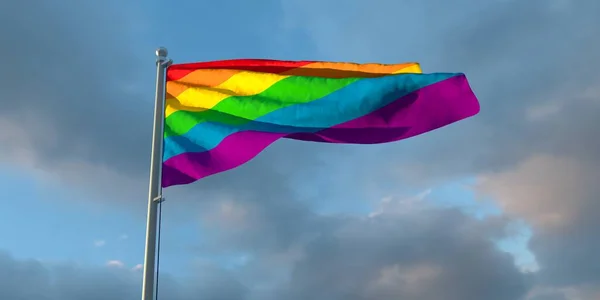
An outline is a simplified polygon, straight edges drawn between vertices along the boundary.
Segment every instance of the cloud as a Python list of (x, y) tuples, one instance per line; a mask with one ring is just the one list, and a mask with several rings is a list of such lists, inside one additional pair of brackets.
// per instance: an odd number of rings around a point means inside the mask
[(120, 268), (124, 267), (124, 263), (122, 261), (116, 260), (109, 260), (106, 264), (107, 266), (112, 267)]
[(13, 162), (16, 155), (21, 157), (21, 165), (48, 171), (72, 181), (93, 180), (95, 175), (107, 171), (117, 178), (140, 173), (144, 167), (138, 153), (145, 153), (150, 136), (148, 129), (151, 124), (151, 91), (146, 92), (129, 88), (140, 84), (140, 80), (152, 80), (152, 74), (144, 75), (144, 71), (151, 71), (151, 66), (146, 70), (136, 54), (140, 49), (134, 47), (137, 33), (128, 24), (138, 16), (137, 10), (128, 10), (136, 1), (120, 3), (108, 0), (101, 5), (80, 2), (53, 4), (35, 0), (26, 2), (10, 2), (0, 13), (0, 35), (7, 46), (1, 47), (0, 55), (9, 59), (0, 73), (0, 88), (5, 92), (0, 102), (3, 108), (0, 114), (0, 124), (16, 130), (7, 134), (3, 132), (0, 137), (3, 160)]
[[(71, 191), (84, 190), (84, 199), (94, 198), (98, 201), (111, 201), (126, 204), (145, 197), (151, 137), (154, 75), (152, 49), (145, 48), (150, 35), (140, 35), (136, 17), (140, 18), (140, 24), (146, 22), (136, 0), (120, 2), (86, 3), (81, 2), (49, 6), (45, 1), (34, 0), (35, 3), (11, 2), (0, 14), (0, 35), (11, 47), (0, 47), (0, 56), (10, 58), (0, 70), (0, 88), (5, 96), (0, 99), (0, 124), (4, 129), (0, 135), (1, 162), (15, 164), (28, 169), (39, 178), (69, 187)], [(301, 167), (308, 173), (310, 166), (320, 164), (319, 157), (335, 151), (309, 143), (280, 143), (246, 166), (195, 185), (192, 190), (205, 190), (209, 194), (237, 188), (253, 189), (242, 182), (236, 187), (230, 183), (258, 172), (263, 172), (262, 181), (277, 185), (296, 175)], [(168, 193), (174, 198), (192, 198), (189, 188), (171, 188)], [(246, 32), (232, 26), (230, 35)], [(260, 30), (273, 31), (273, 26), (258, 26)], [(119, 193), (106, 195), (106, 186)], [(139, 53), (149, 53), (146, 58)], [(225, 38), (224, 43), (233, 42)], [(156, 24), (150, 26), (163, 27)]]
[(529, 245), (541, 267), (538, 278), (544, 284), (563, 289), (573, 289), (577, 290), (581, 287), (587, 290), (600, 284), (600, 265), (593, 258), (600, 249), (600, 244), (595, 240), (596, 233), (594, 228), (600, 225), (600, 205), (597, 200), (600, 190), (594, 182), (600, 175), (595, 163), (571, 157), (541, 156), (532, 156), (513, 169), (502, 172), (489, 174), (478, 186), (482, 194), (494, 197), (503, 206), (507, 213), (523, 218), (532, 225), (534, 233)]
[[(408, 1), (375, 1), (367, 3), (357, 1), (326, 13), (318, 13), (304, 9), (299, 6), (312, 7), (304, 1), (284, 0), (288, 22), (309, 32), (322, 53), (330, 58), (369, 61), (395, 61), (420, 60), (426, 72), (445, 71), (465, 72), (481, 102), (482, 110), (478, 116), (436, 132), (413, 139), (408, 143), (398, 143), (385, 146), (385, 152), (374, 148), (354, 149), (354, 154), (364, 157), (376, 154), (381, 156), (373, 161), (367, 173), (389, 175), (390, 166), (396, 165), (398, 180), (410, 185), (452, 177), (470, 176), (474, 173), (513, 166), (534, 152), (568, 150), (560, 146), (563, 140), (593, 133), (597, 119), (592, 116), (597, 109), (582, 93), (597, 85), (600, 79), (596, 74), (596, 52), (600, 51), (600, 42), (596, 37), (600, 30), (599, 22), (592, 12), (598, 9), (597, 1), (566, 2), (559, 11), (552, 1), (481, 1), (462, 0), (458, 2), (430, 1), (426, 4)], [(540, 107), (548, 106), (559, 103), (562, 112), (543, 122), (532, 123), (526, 116)], [(324, 1), (329, 5), (335, 6), (336, 1)], [(412, 13), (398, 15), (400, 11)], [(393, 27), (388, 20), (395, 20)]]
[[(408, 186), (426, 188), (440, 182), (480, 173), (483, 180), (478, 187), (483, 196), (496, 200), (510, 216), (522, 218), (533, 227), (533, 235), (529, 245), (540, 264), (540, 272), (534, 276), (539, 285), (553, 291), (536, 295), (537, 299), (556, 297), (568, 299), (592, 299), (596, 292), (598, 267), (594, 262), (598, 247), (593, 230), (599, 218), (597, 204), (597, 185), (592, 181), (600, 175), (595, 169), (600, 165), (599, 120), (596, 115), (600, 114), (597, 67), (599, 61), (596, 53), (600, 51), (600, 20), (593, 15), (600, 7), (598, 1), (498, 1), (482, 2), (466, 0), (450, 4), (443, 1), (430, 1), (426, 3), (387, 1), (355, 2), (321, 13), (305, 9), (312, 6), (304, 1), (283, 1), (289, 28), (307, 30), (323, 55), (328, 58), (370, 61), (396, 61), (419, 60), (426, 71), (465, 71), (482, 103), (482, 113), (470, 120), (404, 143), (385, 145), (385, 151), (375, 148), (353, 148), (347, 156), (362, 157), (366, 163), (352, 162), (353, 166), (366, 175), (354, 181), (364, 188), (392, 181), (398, 190)], [(319, 1), (319, 5), (335, 5), (336, 1)], [(412, 13), (398, 15), (400, 11)]]
[(139, 264), (135, 265), (132, 269), (132, 271), (142, 271), (143, 269), (143, 264)]
[(106, 241), (104, 240), (95, 240), (93, 243), (95, 247), (102, 247), (106, 245)]
[[(370, 216), (328, 216), (311, 213), (302, 218), (295, 219), (304, 230), (295, 232), (291, 241), (275, 249), (265, 242), (272, 238), (287, 242), (288, 236), (268, 234), (264, 236), (249, 234), (240, 241), (237, 219), (230, 220), (235, 224), (231, 231), (220, 231), (216, 249), (232, 249), (232, 240), (239, 252), (252, 254), (243, 265), (238, 267), (239, 277), (248, 287), (253, 287), (253, 299), (399, 299), (518, 299), (526, 294), (532, 283), (530, 276), (519, 271), (514, 264), (512, 256), (495, 247), (493, 239), (503, 237), (508, 220), (495, 218), (479, 221), (467, 216), (456, 210), (437, 208), (426, 203), (399, 199), (385, 201), (378, 214)], [(273, 213), (263, 211), (259, 219), (268, 224), (280, 219)], [(263, 210), (278, 210), (276, 206), (263, 206)], [(217, 211), (206, 211), (209, 215)], [(314, 222), (321, 225), (311, 227)]]
[[(70, 264), (52, 264), (31, 260), (18, 260), (3, 252), (0, 252), (0, 299), (11, 299), (34, 300), (40, 299), (55, 300), (72, 300), (87, 299), (94, 300), (107, 299), (124, 300), (139, 299), (141, 291), (141, 274), (124, 268), (120, 268), (121, 264), (116, 262), (107, 267), (78, 266)], [(199, 273), (206, 274), (202, 277), (193, 277), (176, 280), (168, 274), (161, 274), (160, 291), (170, 299), (179, 300), (197, 299), (199, 294), (208, 299), (218, 299), (239, 300), (244, 299), (244, 289), (223, 271), (198, 269)]]
[[(202, 266), (191, 285), (166, 276), (165, 293), (173, 299), (187, 299), (194, 291), (215, 299), (313, 298), (318, 299), (520, 299), (594, 299), (600, 271), (596, 256), (600, 249), (594, 230), (599, 224), (595, 167), (600, 163), (597, 75), (600, 27), (598, 1), (452, 1), (343, 1), (286, 0), (281, 2), (282, 30), (267, 46), (286, 44), (291, 48), (317, 44), (315, 58), (363, 61), (421, 61), (426, 71), (465, 71), (482, 103), (481, 115), (407, 142), (369, 147), (346, 147), (284, 141), (274, 146), (247, 165), (185, 187), (174, 188), (168, 192), (187, 211), (196, 211), (204, 229), (211, 229), (197, 249), (198, 255), (244, 257), (233, 274), (213, 266)], [(0, 106), (0, 149), (4, 160), (47, 171), (46, 178), (59, 177), (78, 186), (110, 186), (125, 198), (138, 199), (145, 191), (148, 147), (150, 139), (152, 89), (132, 78), (152, 82), (152, 68), (141, 60), (131, 22), (127, 21), (135, 2), (92, 4), (81, 3), (59, 4), (12, 2), (0, 12), (0, 38), (13, 46), (0, 48), (0, 56), (10, 58), (0, 70)], [(128, 269), (63, 269), (3, 257), (4, 270), (16, 270), (7, 281), (0, 280), (0, 299), (41, 298), (26, 287), (37, 286), (51, 299), (81, 299), (91, 295), (103, 299), (133, 299), (139, 291), (139, 278)], [(506, 210), (506, 216), (478, 221), (453, 210), (441, 210), (428, 206), (426, 201), (394, 201), (411, 189), (425, 190), (441, 182), (480, 174), (479, 194), (496, 200)], [(541, 267), (537, 274), (522, 274), (514, 265), (512, 256), (498, 250), (489, 238), (503, 236), (504, 226), (513, 218), (521, 218), (531, 225), (534, 232), (529, 245)], [(391, 195), (387, 203), (379, 203), (371, 216), (325, 216), (314, 211), (321, 203), (363, 203)], [(255, 35), (273, 30), (253, 27)], [(234, 31), (223, 31), (230, 39), (235, 45)]]
[(482, 178), (478, 184), (478, 188), (484, 193), (493, 196), (506, 212), (526, 218), (538, 230), (551, 230), (571, 225), (579, 221), (588, 210), (593, 207), (593, 202), (585, 201), (593, 198), (598, 189), (593, 189), (595, 179), (599, 174), (595, 166), (582, 164), (581, 161), (568, 157), (560, 157), (545, 155), (536, 155), (524, 161), (516, 167), (504, 172), (492, 173)]

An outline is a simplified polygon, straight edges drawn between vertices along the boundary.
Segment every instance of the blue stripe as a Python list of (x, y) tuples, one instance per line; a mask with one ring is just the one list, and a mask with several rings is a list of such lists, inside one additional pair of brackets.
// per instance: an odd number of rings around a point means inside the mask
[(195, 126), (183, 135), (167, 137), (164, 141), (163, 162), (172, 157), (187, 152), (199, 152), (208, 151), (214, 148), (227, 136), (240, 131), (256, 131), (286, 133), (315, 132), (361, 117), (391, 103), (395, 100), (422, 88), (461, 74), (457, 73), (436, 73), (434, 74), (401, 74), (375, 78), (368, 78), (362, 79), (319, 99), (309, 102), (285, 107), (262, 116), (240, 126), (235, 126), (214, 122), (204, 122)]

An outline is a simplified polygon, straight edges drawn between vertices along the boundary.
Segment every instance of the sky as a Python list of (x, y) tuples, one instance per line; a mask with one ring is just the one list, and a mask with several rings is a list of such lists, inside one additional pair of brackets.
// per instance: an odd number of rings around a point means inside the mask
[(0, 179), (4, 203), (0, 211), (0, 299), (17, 300), (140, 299), (155, 72), (155, 48), (165, 46), (175, 63), (237, 58), (257, 58), (394, 63), (418, 61), (425, 72), (465, 72), (481, 104), (480, 115), (411, 139), (383, 145), (337, 145), (292, 141), (279, 141), (246, 165), (190, 184), (164, 190), (159, 299), (255, 300), (286, 299), (344, 300), (391, 299), (424, 300), (587, 300), (600, 299), (600, 240), (596, 229), (600, 226), (600, 177), (600, 76), (596, 70), (600, 63), (600, 2), (593, 0), (368, 0), (141, 1), (137, 0), (75, 1), (22, 0), (5, 2), (0, 13), (0, 91)]

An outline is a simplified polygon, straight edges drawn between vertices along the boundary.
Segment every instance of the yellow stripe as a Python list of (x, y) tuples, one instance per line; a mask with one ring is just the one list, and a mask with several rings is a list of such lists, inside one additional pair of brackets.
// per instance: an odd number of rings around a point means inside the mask
[[(363, 77), (378, 77), (384, 75), (403, 73), (421, 73), (418, 63), (388, 64), (378, 64), (374, 63), (364, 64), (351, 63), (329, 62), (316, 62), (281, 73), (286, 75), (305, 76), (312, 76), (332, 78)], [(411, 72), (403, 71), (410, 68)]]
[(423, 73), (419, 64), (415, 64), (407, 67), (394, 72), (392, 74), (411, 73)]
[[(165, 112), (165, 118), (179, 110), (194, 111), (203, 111), (215, 107), (218, 103), (231, 96), (251, 96), (259, 94), (277, 82), (291, 76), (296, 76), (300, 75), (311, 76), (325, 75), (330, 78), (348, 77), (354, 73), (358, 77), (376, 77), (388, 74), (413, 73), (422, 73), (420, 65), (416, 63), (412, 64), (385, 65), (377, 64), (323, 63), (319, 62), (282, 73), (290, 75), (284, 75), (246, 71), (240, 71), (218, 85), (211, 87), (214, 80), (199, 82), (199, 78), (209, 78), (210, 72), (216, 72), (221, 76), (216, 76), (222, 78), (231, 75), (232, 70), (227, 70), (221, 74), (216, 71), (222, 70), (197, 70), (202, 72), (192, 72), (180, 80), (168, 82)], [(396, 67), (401, 69), (393, 71)], [(340, 73), (337, 77), (334, 73)], [(190, 81), (185, 78), (194, 79)]]
[(222, 83), (214, 87), (200, 86), (189, 87), (175, 98), (166, 98), (165, 118), (179, 110), (184, 109), (187, 111), (203, 111), (212, 108), (225, 99), (231, 96), (251, 96), (259, 94), (277, 82), (291, 76), (289, 75), (281, 75), (269, 73), (260, 73), (245, 71), (241, 71)]

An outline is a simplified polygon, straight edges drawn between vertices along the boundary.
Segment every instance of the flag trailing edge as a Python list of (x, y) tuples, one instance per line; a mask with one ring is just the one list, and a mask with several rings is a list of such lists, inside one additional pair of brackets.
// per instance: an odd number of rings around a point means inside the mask
[(479, 103), (463, 73), (441, 73), (423, 74), (418, 63), (390, 64), (362, 64), (335, 62), (264, 60), (256, 59), (244, 59), (170, 65), (166, 72), (166, 84), (162, 179), (162, 187), (191, 183), (205, 177), (235, 168), (251, 160), (272, 143), (281, 138), (328, 143), (369, 144), (393, 142), (428, 132), (475, 115), (480, 111)]

